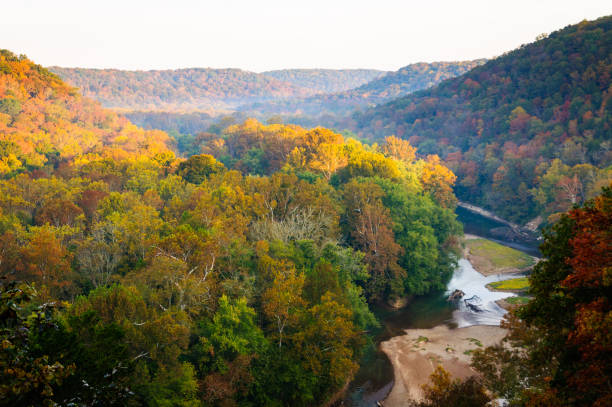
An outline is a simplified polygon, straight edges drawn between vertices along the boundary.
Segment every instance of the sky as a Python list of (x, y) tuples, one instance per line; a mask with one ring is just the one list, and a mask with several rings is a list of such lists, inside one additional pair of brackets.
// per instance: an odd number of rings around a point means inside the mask
[(534, 40), (538, 34), (551, 32), (577, 22), (612, 14), (612, 2), (595, 0), (417, 0), (301, 0), (119, 0), (0, 0), (3, 17), (0, 27), (0, 47), (22, 54), (45, 66), (128, 69), (132, 70), (171, 69), (192, 67), (237, 68), (258, 72), (286, 68), (360, 68), (395, 70), (410, 63), (490, 58)]

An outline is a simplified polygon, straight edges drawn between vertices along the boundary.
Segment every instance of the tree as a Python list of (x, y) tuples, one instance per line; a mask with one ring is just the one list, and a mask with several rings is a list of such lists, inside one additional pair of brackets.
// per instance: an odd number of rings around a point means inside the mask
[(252, 359), (260, 356), (266, 349), (268, 344), (261, 330), (254, 321), (256, 316), (255, 311), (247, 305), (246, 297), (233, 301), (229, 300), (224, 294), (219, 300), (219, 306), (212, 320), (204, 325), (201, 331), (200, 342), (198, 346), (201, 350), (203, 357), (198, 364), (204, 377), (205, 399), (209, 402), (217, 402), (223, 400), (230, 400), (238, 395), (244, 395), (248, 389), (253, 379), (249, 369)]
[(112, 276), (120, 262), (122, 258), (124, 251), (120, 243), (120, 231), (116, 224), (107, 221), (97, 223), (92, 227), (90, 235), (79, 244), (75, 256), (81, 271), (85, 278), (90, 281), (94, 288), (103, 287), (108, 286), (111, 282)]
[(384, 153), (389, 156), (397, 159), (406, 163), (412, 163), (416, 157), (416, 153), (417, 149), (411, 145), (409, 141), (393, 136), (389, 136), (385, 138), (385, 143), (382, 148)]
[(96, 190), (84, 190), (77, 204), (82, 208), (83, 212), (88, 219), (92, 220), (97, 209), (98, 204), (102, 199), (108, 195), (108, 193), (104, 191)]
[(38, 355), (36, 351), (36, 342), (32, 343), (31, 333), (37, 334), (58, 329), (53, 319), (55, 304), (49, 303), (36, 307), (32, 302), (37, 299), (37, 293), (31, 286), (11, 284), (6, 285), (4, 281), (0, 281), (0, 338), (2, 342), (0, 349), (0, 402), (5, 405), (17, 406), (46, 405), (55, 405), (56, 400), (55, 393), (65, 379), (74, 374), (75, 366), (63, 364), (48, 355)]
[[(371, 272), (371, 278), (368, 284), (369, 294), (374, 298), (380, 298), (389, 287), (389, 284), (394, 283), (394, 293), (398, 294), (398, 287), (402, 286), (401, 282), (404, 272), (397, 263), (402, 252), (402, 247), (395, 242), (391, 220), (389, 216), (389, 211), (380, 201), (383, 191), (379, 186), (373, 183), (360, 183), (353, 181), (345, 186), (344, 194), (347, 210), (347, 224), (353, 247), (365, 253), (365, 262), (369, 265)], [(400, 294), (403, 288), (399, 288)]]
[(48, 226), (43, 226), (32, 231), (30, 238), (27, 243), (21, 250), (19, 263), (16, 265), (17, 271), (17, 278), (22, 279), (26, 281), (39, 283), (49, 290), (49, 295), (53, 298), (66, 297), (73, 283), (71, 274), (72, 272), (70, 265), (72, 256), (62, 244), (56, 235), (56, 230)]
[[(609, 270), (612, 265), (612, 188), (604, 188), (602, 195), (565, 214), (546, 234), (541, 249), (546, 259), (536, 265), (530, 277), (530, 291), (534, 296), (532, 301), (515, 311), (508, 323), (510, 330), (507, 340), (513, 345), (514, 350), (490, 349), (475, 355), (475, 367), (482, 372), (496, 392), (516, 403), (528, 405), (606, 406), (612, 401), (612, 372), (609, 361), (612, 338)], [(512, 370), (519, 373), (519, 382), (512, 381), (509, 386), (502, 383)]]
[(579, 198), (582, 193), (582, 184), (579, 180), (576, 173), (572, 179), (566, 176), (562, 177), (557, 184), (561, 190), (563, 199), (568, 201), (572, 206), (578, 203)]
[(354, 352), (360, 343), (358, 334), (352, 322), (352, 312), (333, 298), (333, 294), (327, 292), (321, 298), (320, 303), (313, 306), (306, 312), (302, 318), (299, 331), (292, 336), (292, 342), (303, 361), (303, 366), (317, 376), (321, 376), (332, 383), (333, 387), (343, 384), (350, 375), (356, 370), (357, 366), (353, 359)]
[(273, 259), (264, 253), (260, 261), (260, 267), (272, 280), (269, 285), (262, 294), (262, 306), (264, 314), (271, 322), (274, 327), (275, 335), (278, 341), (278, 348), (281, 352), (285, 331), (288, 326), (296, 324), (299, 316), (299, 311), (304, 303), (301, 296), (305, 278), (303, 274), (296, 271), (294, 267), (284, 262)]
[(218, 279), (218, 263), (220, 255), (220, 249), (217, 241), (203, 234), (196, 232), (186, 224), (176, 228), (173, 233), (160, 240), (153, 248), (148, 258), (148, 266), (138, 273), (134, 273), (131, 279), (135, 284), (145, 284), (149, 293), (148, 300), (162, 309), (168, 309), (177, 308), (195, 317), (207, 312), (213, 307), (215, 289)]
[(348, 159), (343, 144), (335, 144), (325, 143), (317, 146), (311, 160), (308, 165), (311, 169), (322, 173), (328, 181), (335, 172), (339, 169), (347, 165)]
[(488, 406), (491, 399), (487, 394), (485, 389), (476, 377), (472, 376), (465, 380), (451, 380), (450, 375), (442, 366), (439, 365), (430, 377), (431, 383), (423, 386), (424, 396), (424, 401), (414, 404), (418, 407), (445, 407), (449, 406), (466, 407), (483, 407)]
[(423, 185), (424, 190), (430, 193), (437, 202), (444, 207), (453, 207), (456, 203), (456, 199), (453, 193), (453, 187), (456, 180), (456, 176), (448, 168), (443, 165), (437, 155), (430, 155), (424, 163), (421, 170), (420, 179)]
[(200, 184), (211, 175), (223, 172), (225, 168), (223, 164), (219, 162), (213, 157), (207, 154), (203, 154), (201, 155), (195, 155), (188, 158), (187, 160), (180, 163), (177, 170), (177, 174), (187, 181), (196, 184)]

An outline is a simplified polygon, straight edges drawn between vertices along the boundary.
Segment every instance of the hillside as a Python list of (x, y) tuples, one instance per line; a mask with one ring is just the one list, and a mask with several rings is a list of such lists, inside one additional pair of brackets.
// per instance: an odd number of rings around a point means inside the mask
[(554, 218), (573, 204), (593, 196), (611, 177), (612, 104), (610, 100), (612, 71), (612, 16), (572, 25), (490, 61), (459, 77), (442, 82), (439, 86), (410, 95), (355, 115), (340, 127), (348, 127), (364, 137), (380, 138), (392, 134), (408, 140), (424, 153), (441, 155), (458, 176), (457, 194), (459, 198), (488, 208), (508, 219), (524, 222), (538, 215)]
[(201, 68), (170, 70), (132, 71), (112, 69), (93, 69), (50, 67), (49, 69), (70, 84), (78, 88), (85, 96), (99, 101), (106, 107), (132, 111), (201, 112), (216, 113), (232, 111), (240, 105), (292, 98), (301, 98), (319, 93), (334, 92), (353, 88), (386, 74), (382, 71), (357, 69), (353, 70), (301, 69), (271, 71), (260, 74), (236, 69), (223, 69)]
[(390, 72), (383, 76), (373, 80), (348, 92), (349, 94), (378, 101), (389, 100), (409, 94), (413, 92), (431, 87), (447, 79), (459, 76), (480, 65), (485, 63), (486, 59), (476, 59), (478, 60), (464, 61), (422, 63), (415, 63), (401, 68), (395, 72)]
[(447, 78), (458, 75), (480, 64), (481, 60), (476, 61), (423, 63), (410, 65), (394, 72), (360, 69), (332, 70), (328, 69), (290, 69), (264, 72), (260, 74), (236, 69), (216, 69), (204, 68), (152, 71), (127, 71), (111, 69), (90, 69), (51, 67), (50, 70), (81, 91), (85, 96), (99, 101), (103, 106), (129, 112), (131, 119), (144, 126), (160, 125), (163, 130), (192, 129), (203, 121), (191, 115), (197, 113), (213, 116), (238, 111), (244, 114), (264, 119), (272, 115), (300, 116), (304, 124), (317, 124), (316, 118), (325, 115), (347, 115), (354, 110), (377, 104), (433, 85)]
[(445, 80), (462, 74), (482, 64), (486, 60), (480, 59), (471, 61), (420, 63), (411, 64), (396, 71), (380, 75), (367, 83), (359, 85), (352, 89), (316, 95), (303, 98), (294, 98), (283, 100), (271, 101), (243, 106), (239, 110), (253, 114), (278, 114), (292, 116), (304, 116), (319, 117), (327, 115), (347, 115), (357, 110), (373, 106), (435, 85)]
[(226, 111), (246, 102), (255, 102), (278, 98), (301, 97), (314, 94), (315, 90), (305, 88), (267, 76), (237, 69), (221, 69), (201, 68), (170, 70), (130, 71), (111, 69), (90, 69), (51, 67), (50, 70), (58, 75), (71, 85), (77, 87), (85, 96), (98, 100), (106, 107), (133, 110), (179, 111)]
[(263, 72), (262, 75), (295, 85), (301, 87), (317, 91), (321, 93), (334, 93), (353, 89), (384, 76), (387, 72), (378, 70), (362, 69), (285, 69)]
[(152, 155), (167, 151), (168, 136), (162, 131), (145, 131), (133, 125), (126, 119), (108, 110), (103, 109), (98, 103), (83, 97), (74, 89), (61, 81), (59, 77), (22, 56), (17, 56), (6, 50), (0, 50), (0, 175), (6, 175), (21, 171), (56, 165), (62, 161), (71, 160), (76, 157), (103, 156), (126, 157), (132, 155)]

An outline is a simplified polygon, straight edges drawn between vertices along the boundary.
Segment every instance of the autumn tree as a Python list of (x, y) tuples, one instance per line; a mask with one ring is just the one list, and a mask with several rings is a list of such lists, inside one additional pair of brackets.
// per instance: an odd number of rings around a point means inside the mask
[(304, 284), (304, 275), (300, 273), (290, 264), (286, 261), (273, 259), (266, 252), (266, 245), (262, 244), (258, 250), (260, 255), (259, 268), (269, 280), (268, 286), (264, 291), (262, 295), (262, 306), (264, 314), (269, 320), (278, 344), (279, 351), (281, 352), (286, 329), (296, 324), (299, 318), (299, 312), (305, 301), (301, 297)]
[(431, 384), (423, 385), (424, 401), (414, 403), (414, 407), (444, 407), (448, 406), (467, 407), (483, 407), (488, 406), (491, 400), (484, 387), (474, 375), (464, 380), (457, 379), (452, 380), (449, 373), (439, 364), (435, 371), (431, 374), (430, 378)]
[(456, 203), (456, 199), (453, 193), (453, 187), (457, 177), (446, 167), (441, 162), (440, 158), (436, 155), (430, 155), (422, 165), (420, 177), (424, 189), (431, 194), (436, 201), (445, 207), (453, 207)]
[(68, 295), (70, 289), (73, 284), (72, 277), (72, 271), (70, 265), (72, 255), (63, 245), (57, 235), (57, 231), (48, 226), (43, 226), (33, 231), (27, 243), (21, 250), (19, 263), (16, 265), (17, 271), (17, 278), (38, 283), (45, 287), (49, 290), (49, 294), (53, 297), (64, 296)]
[(343, 384), (348, 376), (358, 367), (353, 358), (355, 350), (359, 345), (359, 336), (352, 322), (352, 316), (351, 311), (337, 301), (329, 291), (321, 297), (320, 304), (315, 305), (309, 309), (302, 318), (300, 330), (291, 338), (295, 347), (302, 360), (304, 367), (316, 375), (324, 377), (328, 381), (332, 383), (332, 388)]
[(409, 141), (393, 136), (389, 136), (385, 138), (385, 143), (382, 148), (383, 152), (387, 155), (391, 157), (395, 158), (406, 163), (411, 163), (415, 160), (416, 156), (416, 151), (417, 149), (410, 144)]
[(347, 165), (348, 161), (348, 158), (342, 144), (333, 144), (328, 143), (324, 144), (321, 144), (316, 147), (316, 153), (313, 154), (313, 159), (307, 164), (309, 168), (322, 173), (324, 177), (328, 180), (335, 174), (337, 170)]
[[(510, 333), (507, 339), (517, 350), (489, 349), (475, 357), (476, 366), (490, 382), (490, 387), (498, 391), (504, 388), (504, 397), (529, 405), (605, 406), (612, 402), (612, 393), (609, 386), (612, 374), (608, 361), (612, 335), (609, 322), (611, 313), (608, 271), (612, 262), (611, 252), (612, 240), (610, 233), (612, 222), (612, 188), (604, 188), (602, 195), (563, 216), (545, 235), (545, 243), (540, 247), (546, 259), (536, 265), (530, 277), (531, 291), (535, 299), (517, 310), (509, 320)], [(514, 380), (514, 386), (503, 386), (503, 379), (513, 370), (519, 373), (519, 384)]]
[(383, 206), (380, 200), (384, 192), (374, 183), (359, 183), (353, 181), (345, 186), (344, 194), (347, 210), (347, 223), (354, 246), (365, 253), (365, 261), (369, 266), (372, 273), (369, 283), (369, 289), (374, 298), (380, 297), (391, 282), (395, 284), (393, 291), (398, 292), (402, 291), (400, 279), (404, 273), (397, 263), (402, 252), (402, 248), (395, 241), (388, 209)]

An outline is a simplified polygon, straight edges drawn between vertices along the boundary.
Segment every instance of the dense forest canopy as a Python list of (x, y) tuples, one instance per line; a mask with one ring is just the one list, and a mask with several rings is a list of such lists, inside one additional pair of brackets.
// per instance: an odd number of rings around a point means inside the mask
[(367, 69), (284, 69), (262, 72), (262, 75), (274, 78), (281, 81), (291, 83), (297, 86), (315, 90), (320, 93), (335, 93), (359, 87), (383, 76), (389, 72)]
[(80, 95), (52, 73), (23, 57), (0, 51), (0, 159), (3, 164), (0, 185), (0, 402), (15, 406), (44, 405), (224, 406), (228, 405), (309, 406), (325, 403), (350, 379), (367, 339), (366, 333), (378, 324), (368, 305), (441, 289), (450, 277), (458, 255), (457, 237), (462, 233), (454, 214), (453, 175), (436, 156), (419, 157), (410, 143), (391, 136), (379, 145), (369, 146), (324, 128), (306, 129), (294, 125), (262, 124), (252, 119), (198, 135), (199, 150), (187, 158), (176, 158), (169, 135), (160, 131), (145, 131)]
[(261, 116), (272, 114), (281, 115), (289, 122), (318, 123), (327, 122), (325, 116), (338, 116), (347, 115), (358, 109), (370, 107), (435, 85), (446, 79), (460, 75), (485, 62), (484, 58), (479, 60), (467, 61), (421, 63), (411, 64), (401, 68), (397, 71), (387, 73), (359, 86), (341, 91), (325, 93), (307, 97), (272, 101), (241, 106), (240, 111)]
[(229, 111), (246, 101), (254, 102), (280, 98), (313, 95), (317, 90), (303, 87), (268, 76), (238, 69), (224, 69), (198, 68), (171, 70), (133, 71), (110, 69), (90, 69), (51, 67), (50, 70), (61, 77), (68, 83), (78, 88), (87, 97), (97, 100), (107, 107), (131, 110), (183, 111), (199, 111), (218, 112)]
[(18, 57), (5, 50), (0, 50), (0, 114), (1, 156), (0, 173), (4, 176), (11, 176), (20, 172), (47, 169), (69, 160), (90, 161), (107, 157), (115, 159), (143, 156), (173, 156), (168, 147), (169, 137), (163, 131), (144, 131), (117, 114), (101, 108), (99, 104), (80, 96), (75, 89), (65, 84), (54, 74), (22, 57)]
[(130, 71), (50, 67), (52, 71), (77, 88), (86, 96), (99, 101), (106, 107), (120, 109), (139, 125), (149, 128), (195, 133), (206, 129), (220, 114), (236, 113), (267, 120), (271, 115), (283, 115), (283, 121), (312, 126), (320, 125), (319, 116), (347, 114), (358, 108), (366, 107), (434, 85), (445, 79), (459, 75), (482, 63), (484, 59), (474, 61), (422, 63), (409, 65), (395, 72), (360, 69), (333, 70), (329, 69), (291, 69), (256, 73), (232, 69), (190, 69), (155, 71)]
[(461, 76), (443, 82), (437, 86), (399, 99), (355, 115), (338, 127), (348, 127), (361, 136), (379, 138), (392, 135), (408, 140), (423, 153), (440, 155), (458, 176), (456, 191), (459, 198), (486, 207), (511, 220), (526, 222), (537, 215), (553, 220), (574, 204), (594, 196), (611, 179), (612, 105), (612, 17), (603, 17), (598, 20), (572, 25), (490, 61)]
[(431, 87), (447, 79), (459, 76), (480, 65), (485, 63), (486, 59), (478, 59), (470, 61), (464, 61), (421, 63), (415, 63), (401, 68), (395, 72), (390, 72), (384, 76), (371, 81), (358, 87), (349, 93), (353, 94), (357, 94), (371, 98), (376, 102), (396, 98), (424, 89)]
[[(542, 255), (529, 276), (531, 299), (508, 314), (506, 344), (474, 351), (473, 366), (481, 376), (457, 381), (438, 368), (420, 406), (486, 405), (491, 397), (502, 398), (512, 406), (608, 406), (612, 401), (611, 390), (612, 150), (612, 16), (564, 28), (492, 60), (409, 65), (393, 73), (370, 70), (288, 70), (254, 73), (230, 69), (190, 69), (171, 71), (131, 71), (54, 68), (55, 73), (7, 50), (0, 50), (0, 405), (18, 406), (328, 406), (341, 394), (380, 325), (371, 306), (400, 304), (407, 298), (439, 292), (446, 287), (461, 254), (462, 228), (454, 212), (459, 198), (488, 208), (512, 221), (544, 223)], [(103, 105), (133, 110), (129, 117), (156, 130), (145, 130)], [(336, 129), (300, 126), (296, 123), (334, 123)], [(341, 119), (347, 111), (386, 103)], [(216, 116), (219, 110), (233, 110), (233, 115)]]

